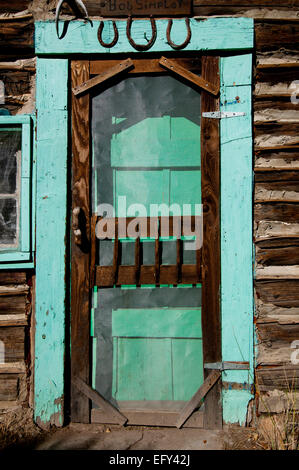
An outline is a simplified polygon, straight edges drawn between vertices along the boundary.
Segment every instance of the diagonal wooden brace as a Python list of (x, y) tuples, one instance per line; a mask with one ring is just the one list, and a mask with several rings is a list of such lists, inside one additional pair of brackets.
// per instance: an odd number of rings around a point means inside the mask
[(219, 94), (220, 87), (213, 84), (208, 81), (197, 75), (185, 68), (180, 65), (174, 60), (167, 59), (167, 58), (162, 56), (159, 61), (159, 65), (180, 76), (189, 82), (195, 85), (216, 96)]
[(91, 400), (95, 402), (106, 414), (112, 416), (116, 421), (117, 419), (118, 424), (123, 425), (127, 422), (127, 418), (123, 415), (110, 403), (100, 395), (97, 391), (93, 389), (81, 379), (77, 377), (72, 379), (73, 384), (77, 387), (79, 391), (85, 395)]
[(127, 72), (134, 67), (133, 61), (129, 58), (112, 67), (98, 75), (90, 79), (78, 86), (72, 89), (74, 95), (79, 96), (84, 93), (89, 92), (93, 88), (98, 85), (122, 73)]
[(206, 396), (209, 391), (219, 379), (221, 376), (221, 371), (215, 370), (209, 374), (209, 375), (201, 386), (188, 402), (186, 404), (182, 410), (176, 423), (176, 428), (181, 428), (182, 426), (192, 413), (198, 406), (201, 400)]

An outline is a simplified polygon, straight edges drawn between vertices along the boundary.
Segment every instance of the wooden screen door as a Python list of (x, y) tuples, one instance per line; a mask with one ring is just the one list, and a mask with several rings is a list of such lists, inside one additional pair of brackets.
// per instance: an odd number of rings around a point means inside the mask
[[(219, 121), (202, 114), (219, 110), (219, 57), (176, 56), (88, 61), (72, 60), (72, 188), (71, 299), (71, 419), (75, 422), (84, 422), (201, 427), (219, 427), (222, 421), (219, 372), (211, 373), (203, 364), (221, 362), (219, 290), (220, 279), (219, 202)], [(200, 233), (194, 231), (198, 220), (203, 220), (202, 245), (193, 246)]]

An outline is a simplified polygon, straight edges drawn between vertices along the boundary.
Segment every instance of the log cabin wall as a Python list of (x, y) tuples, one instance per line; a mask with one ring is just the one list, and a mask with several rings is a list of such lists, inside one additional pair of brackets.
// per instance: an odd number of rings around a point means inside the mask
[[(255, 44), (253, 93), (254, 113), (254, 148), (253, 165), (255, 185), (254, 198), (255, 205), (253, 236), (255, 251), (255, 314), (257, 353), (256, 358), (256, 394), (257, 412), (282, 411), (284, 400), (276, 401), (290, 387), (299, 389), (299, 365), (291, 363), (291, 343), (299, 339), (299, 130), (298, 99), (295, 94), (296, 86), (295, 81), (299, 79), (299, 0), (193, 0), (193, 16), (235, 16), (252, 17), (255, 21)], [(9, 363), (0, 366), (0, 413), (15, 406), (32, 405), (32, 392), (33, 324), (34, 271), (0, 271), (0, 338), (9, 346)], [(35, 66), (33, 33), (35, 20), (53, 19), (56, 5), (56, 0), (21, 0), (5, 1), (1, 2), (0, 21), (0, 78), (5, 84), (5, 107), (13, 114), (34, 112), (34, 92)], [(91, 18), (97, 14), (99, 1), (85, 0)], [(62, 12), (66, 15), (71, 13), (67, 6)]]

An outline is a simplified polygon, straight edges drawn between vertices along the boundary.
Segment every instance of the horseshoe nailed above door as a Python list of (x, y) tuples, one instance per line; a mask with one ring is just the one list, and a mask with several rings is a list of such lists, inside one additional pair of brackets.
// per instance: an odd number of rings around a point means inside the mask
[(154, 19), (151, 15), (150, 19), (152, 30), (152, 36), (148, 43), (144, 45), (142, 44), (136, 44), (131, 35), (131, 29), (132, 23), (133, 21), (131, 16), (128, 17), (127, 23), (126, 32), (128, 40), (131, 46), (135, 49), (139, 51), (146, 51), (152, 47), (152, 46), (155, 42), (157, 34), (156, 24)]

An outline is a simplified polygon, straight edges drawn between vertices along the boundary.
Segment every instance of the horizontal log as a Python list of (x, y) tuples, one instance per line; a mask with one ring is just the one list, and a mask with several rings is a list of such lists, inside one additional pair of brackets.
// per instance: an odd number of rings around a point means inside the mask
[(18, 362), (25, 359), (25, 331), (24, 327), (0, 327), (0, 339), (4, 344), (4, 363), (11, 362)]
[(7, 102), (7, 97), (10, 96), (12, 101), (12, 97), (28, 94), (31, 92), (31, 80), (32, 74), (27, 71), (18, 71), (12, 70), (14, 71), (6, 71), (0, 72), (0, 77), (4, 84), (5, 90), (5, 102)]
[(255, 221), (258, 222), (262, 220), (277, 221), (281, 221), (290, 223), (295, 222), (299, 222), (299, 203), (282, 203), (278, 202), (276, 203), (268, 202), (270, 203), (255, 204), (254, 215)]
[(26, 315), (24, 313), (22, 314), (0, 315), (0, 327), (7, 326), (24, 326), (28, 324), (28, 320)]
[(258, 243), (262, 241), (267, 241), (271, 239), (292, 238), (298, 239), (299, 235), (299, 223), (291, 223), (275, 221), (267, 221), (263, 220), (257, 223), (257, 227), (255, 233), (255, 242)]
[[(284, 342), (290, 345), (291, 342), (299, 339), (299, 324), (289, 323), (291, 324), (280, 324), (274, 321), (273, 322), (257, 323), (257, 332), (259, 341), (268, 342), (272, 342), (279, 341)], [(292, 351), (290, 348), (290, 355)]]
[(10, 295), (6, 296), (0, 296), (0, 319), (1, 321), (1, 316), (5, 314), (7, 315), (16, 314), (23, 314), (25, 313), (26, 303), (26, 299), (25, 295), (18, 295), (16, 296)]
[[(228, 0), (194, 0), (193, 3), (194, 6), (206, 6), (211, 5), (216, 6), (226, 6), (230, 5), (235, 6), (243, 6), (262, 7), (267, 6), (273, 8), (280, 6), (287, 7), (292, 7), (299, 6), (299, 0), (283, 0), (280, 2), (277, 0), (230, 0), (228, 3)], [(89, 2), (89, 0), (86, 1)], [(95, 1), (92, 2), (95, 3)]]
[(275, 247), (262, 249), (256, 248), (256, 262), (261, 265), (266, 266), (276, 266), (283, 265), (287, 266), (292, 265), (299, 265), (299, 239), (293, 241), (289, 240), (289, 245), (284, 247)]
[(290, 95), (284, 96), (278, 96), (269, 94), (262, 96), (254, 96), (253, 106), (255, 117), (259, 111), (260, 112), (267, 110), (272, 111), (270, 110), (279, 111), (285, 111), (298, 112), (298, 105), (294, 105), (290, 99)]
[(12, 295), (14, 296), (19, 295), (23, 295), (28, 293), (29, 291), (29, 287), (26, 285), (21, 284), (17, 285), (4, 285), (6, 286), (0, 285), (0, 296), (7, 296)]
[(278, 151), (299, 150), (299, 137), (296, 135), (281, 135), (281, 133), (275, 133), (263, 133), (260, 135), (256, 135), (254, 141), (255, 151), (267, 151), (271, 152)]
[[(277, 98), (291, 99), (291, 96), (293, 96), (297, 89), (297, 85), (292, 82), (294, 81), (288, 81), (284, 80), (278, 83), (265, 82), (257, 81), (255, 84), (254, 95), (254, 99), (268, 98), (272, 99)], [(296, 106), (293, 104), (295, 110)]]
[(255, 281), (255, 288), (257, 297), (263, 301), (267, 303), (271, 303), (278, 306), (285, 307), (299, 307), (299, 280), (264, 280), (262, 281)]
[(26, 71), (35, 72), (36, 68), (36, 58), (34, 57), (35, 58), (23, 59), (19, 59), (13, 62), (14, 61), (4, 62), (0, 62), (0, 70), (19, 70)]
[(203, 18), (214, 16), (218, 17), (221, 16), (247, 17), (255, 19), (255, 22), (261, 21), (263, 22), (267, 21), (268, 23), (280, 21), (281, 22), (298, 21), (297, 9), (293, 8), (286, 9), (286, 7), (280, 7), (276, 6), (275, 9), (270, 9), (266, 7), (257, 8), (256, 6), (245, 6), (239, 5), (241, 6), (199, 6), (201, 7), (195, 6), (193, 8), (193, 14), (198, 17), (202, 19)]
[(17, 374), (16, 376), (5, 374), (1, 374), (0, 377), (0, 401), (4, 401), (17, 400), (18, 396), (18, 382), (19, 380)]
[(263, 366), (256, 369), (256, 379), (258, 390), (262, 391), (275, 390), (275, 389), (282, 390), (299, 390), (299, 367), (294, 365), (285, 365), (283, 366), (273, 366), (271, 367)]
[(2, 12), (8, 13), (9, 12), (17, 12), (22, 11), (27, 9), (30, 2), (30, 0), (1, 0), (1, 8)]
[(268, 303), (264, 303), (261, 299), (256, 299), (255, 305), (256, 309), (256, 323), (261, 322), (261, 323), (269, 321), (275, 321), (282, 324), (285, 323), (299, 323), (299, 307), (289, 307), (285, 308)]
[[(299, 182), (299, 171), (292, 171), (291, 169), (287, 171), (276, 171), (274, 167), (272, 171), (263, 171), (260, 169), (256, 169), (255, 178), (255, 183), (263, 183), (263, 184), (267, 183), (269, 188), (273, 188), (278, 189), (280, 183), (284, 187), (286, 184), (289, 188), (296, 187)], [(292, 154), (291, 156), (287, 156), (284, 158), (293, 158)]]
[(257, 50), (270, 50), (279, 49), (283, 47), (288, 48), (294, 51), (298, 49), (299, 43), (299, 24), (295, 22), (294, 23), (284, 24), (275, 24), (259, 23), (255, 25), (255, 42)]
[(24, 272), (16, 272), (0, 271), (0, 285), (15, 284), (24, 284), (26, 281), (26, 273)]
[(294, 351), (294, 349), (291, 349), (291, 342), (287, 343), (284, 341), (276, 341), (262, 342), (258, 343), (257, 347), (257, 351), (256, 364), (257, 368), (266, 366), (271, 367), (281, 367), (285, 368), (290, 367), (295, 368), (291, 361), (291, 355)]
[(256, 203), (269, 202), (299, 202), (299, 182), (293, 181), (285, 181), (279, 182), (275, 182), (261, 183), (255, 183), (255, 190), (254, 199)]
[(21, 362), (16, 362), (0, 363), (0, 374), (16, 374), (25, 373), (26, 371), (26, 367), (24, 361), (19, 361)]
[(271, 67), (257, 67), (255, 76), (255, 80), (259, 82), (269, 82), (273, 84), (276, 83), (287, 82), (291, 82), (297, 80), (298, 76), (299, 62), (298, 63), (281, 65), (280, 66), (274, 65)]
[(295, 391), (297, 389), (291, 390), (291, 387), (290, 390), (280, 391), (282, 390), (266, 390), (267, 393), (262, 393), (266, 391), (262, 391), (260, 395), (257, 404), (257, 410), (259, 414), (266, 413), (268, 418), (270, 413), (284, 413), (284, 417), (286, 413), (291, 413), (296, 410), (297, 412), (299, 409), (299, 393)]
[(14, 54), (15, 50), (23, 51), (27, 51), (34, 48), (34, 23), (33, 19), (23, 18), (25, 19), (12, 19), (1, 23), (0, 36), (0, 42), (1, 54), (5, 54), (7, 55)]
[(271, 134), (271, 137), (278, 136), (278, 137), (282, 135), (284, 136), (292, 136), (296, 137), (299, 133), (299, 122), (293, 121), (286, 122), (264, 121), (254, 121), (254, 133), (255, 137), (257, 137), (266, 134)]
[[(110, 287), (114, 285), (114, 275), (112, 266), (96, 266), (96, 274), (95, 285), (102, 287)], [(120, 265), (118, 268), (118, 272), (116, 281), (116, 285), (136, 285), (136, 270), (135, 266), (128, 266)], [(177, 265), (160, 265), (160, 273), (159, 284), (167, 284), (174, 285), (178, 284), (177, 280), (178, 278)], [(197, 265), (183, 265), (181, 267), (181, 276), (179, 284), (195, 284), (201, 281), (199, 274), (197, 272)], [(155, 266), (151, 266), (141, 265), (140, 268), (139, 280), (138, 285), (151, 285), (156, 284), (156, 275)]]
[(291, 279), (299, 279), (299, 265), (283, 266), (263, 266), (257, 265), (255, 272), (255, 280), (273, 280), (278, 279), (276, 280)]

